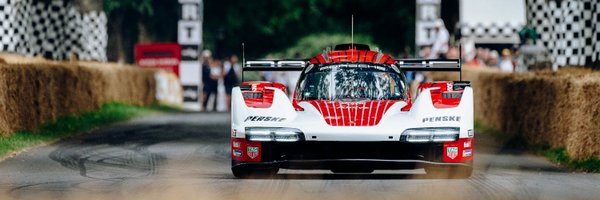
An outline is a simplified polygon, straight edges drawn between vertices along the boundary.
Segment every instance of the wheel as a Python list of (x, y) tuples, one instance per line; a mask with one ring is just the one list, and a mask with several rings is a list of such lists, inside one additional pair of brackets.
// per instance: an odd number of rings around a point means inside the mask
[(375, 169), (365, 168), (334, 168), (330, 170), (334, 173), (372, 173), (374, 170)]
[(279, 170), (279, 168), (259, 168), (239, 167), (232, 167), (232, 172), (235, 177), (240, 178), (266, 178), (271, 177), (277, 174)]
[(442, 166), (438, 167), (431, 167), (425, 168), (427, 178), (431, 178), (452, 179), (465, 179), (469, 178), (472, 174), (472, 167), (462, 166)]

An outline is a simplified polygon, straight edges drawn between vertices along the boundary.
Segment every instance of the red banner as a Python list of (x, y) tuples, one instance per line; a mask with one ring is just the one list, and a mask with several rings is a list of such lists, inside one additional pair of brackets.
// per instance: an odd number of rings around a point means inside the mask
[(139, 44), (135, 46), (135, 56), (136, 64), (141, 67), (146, 68), (154, 68), (163, 69), (175, 73), (179, 78), (179, 64), (181, 60), (181, 48), (179, 44), (175, 43), (157, 43), (153, 44)]

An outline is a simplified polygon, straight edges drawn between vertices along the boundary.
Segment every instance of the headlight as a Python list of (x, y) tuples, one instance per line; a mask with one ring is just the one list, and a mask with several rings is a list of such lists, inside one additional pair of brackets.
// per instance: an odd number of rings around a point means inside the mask
[(250, 141), (255, 141), (266, 142), (270, 141), (283, 142), (294, 142), (304, 140), (304, 134), (300, 130), (295, 128), (277, 127), (246, 127), (245, 131), (246, 139)]
[(400, 138), (401, 141), (408, 142), (420, 143), (429, 142), (449, 142), (456, 141), (459, 136), (459, 127), (435, 127), (433, 128), (414, 128), (405, 130), (402, 134)]

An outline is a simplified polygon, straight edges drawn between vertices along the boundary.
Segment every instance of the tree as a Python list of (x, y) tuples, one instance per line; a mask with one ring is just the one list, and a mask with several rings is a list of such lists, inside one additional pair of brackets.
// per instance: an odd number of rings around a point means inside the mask
[(219, 1), (205, 1), (204, 34), (205, 48), (215, 50), (217, 55), (228, 54), (232, 52), (240, 52), (242, 41), (246, 44), (247, 53), (249, 57), (263, 57), (266, 53), (280, 51), (296, 44), (297, 40), (305, 36), (321, 33), (333, 33), (350, 35), (351, 21), (351, 14), (355, 15), (355, 33), (372, 36), (374, 42), (381, 45), (381, 48), (398, 52), (404, 49), (405, 45), (413, 46), (414, 40), (415, 1), (352, 0), (266, 0), (256, 1), (234, 0), (223, 0)]
[[(217, 57), (223, 57), (233, 53), (240, 54), (242, 41), (246, 44), (246, 53), (249, 58), (257, 58), (273, 52), (282, 52), (298, 43), (299, 39), (312, 35), (350, 35), (351, 23), (351, 15), (355, 16), (355, 34), (368, 36), (373, 42), (386, 51), (399, 52), (403, 50), (405, 46), (413, 46), (414, 42), (415, 1), (355, 0), (257, 0), (253, 1), (243, 0), (204, 0), (204, 9), (203, 34), (204, 48), (212, 50)], [(108, 56), (111, 61), (120, 60), (126, 62), (133, 62), (133, 46), (139, 42), (176, 42), (177, 22), (180, 17), (180, 6), (177, 0), (103, 0), (103, 7), (109, 18), (109, 45)]]
[(176, 42), (177, 21), (179, 15), (178, 11), (179, 5), (177, 1), (169, 0), (103, 0), (103, 7), (109, 19), (108, 27), (109, 39), (107, 55), (109, 60), (129, 63), (133, 63), (133, 51), (135, 44), (139, 43), (160, 42)]

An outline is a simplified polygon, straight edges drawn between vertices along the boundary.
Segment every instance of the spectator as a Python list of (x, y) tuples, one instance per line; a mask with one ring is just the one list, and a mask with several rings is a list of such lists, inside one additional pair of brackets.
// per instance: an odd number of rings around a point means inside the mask
[(440, 19), (439, 19), (435, 21), (435, 32), (433, 36), (433, 45), (431, 51), (431, 55), (427, 58), (434, 59), (445, 59), (445, 55), (448, 51), (449, 32), (448, 31), (445, 27), (444, 22)]
[[(204, 103), (204, 97), (206, 96), (206, 92), (210, 86), (208, 85), (211, 84), (210, 77), (210, 64), (208, 64), (212, 62), (212, 54), (210, 50), (206, 50), (202, 51), (202, 64), (201, 68), (202, 78), (203, 95), (202, 104)], [(205, 106), (201, 107), (206, 110)]]
[(499, 54), (498, 51), (494, 50), (492, 50), (491, 52), (490, 50), (489, 56), (487, 62), (487, 66), (494, 67), (498, 67)]
[(479, 57), (480, 54), (474, 54), (476, 55), (472, 58), (474, 59), (468, 60), (466, 64), (471, 67), (475, 68), (479, 68), (483, 66), (484, 64)]
[(222, 64), (219, 60), (209, 57), (207, 65), (203, 70), (203, 74), (207, 75), (205, 80), (205, 84), (203, 88), (204, 95), (203, 96), (203, 105), (204, 111), (209, 111), (208, 107), (208, 102), (211, 96), (214, 94), (214, 100), (212, 106), (212, 111), (216, 111), (217, 101), (218, 82), (222, 75)]
[(454, 47), (450, 47), (447, 52), (445, 57), (448, 59), (459, 59), (459, 51), (458, 47), (452, 46)]
[(239, 80), (240, 66), (238, 63), (238, 58), (236, 54), (230, 56), (228, 60), (224, 62), (223, 69), (223, 75), (226, 96), (226, 100), (227, 110), (231, 110), (231, 96), (232, 88), (239, 83)]
[(513, 72), (514, 70), (514, 66), (510, 50), (508, 49), (503, 49), (502, 52), (502, 59), (500, 63), (500, 68), (502, 71), (509, 72)]

